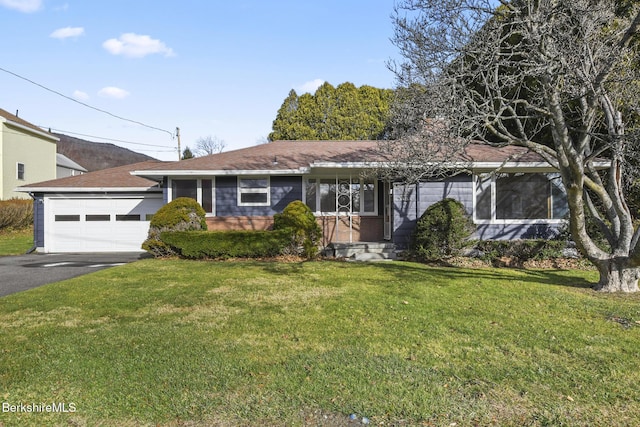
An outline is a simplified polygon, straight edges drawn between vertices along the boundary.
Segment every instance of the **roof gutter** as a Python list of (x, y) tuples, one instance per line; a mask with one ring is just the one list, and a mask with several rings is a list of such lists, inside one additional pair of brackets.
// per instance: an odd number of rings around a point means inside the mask
[(19, 187), (14, 190), (18, 192), (31, 193), (99, 193), (103, 192), (107, 193), (114, 192), (162, 192), (161, 188), (157, 186), (151, 187)]
[(139, 176), (147, 178), (161, 178), (165, 176), (225, 176), (248, 175), (302, 175), (309, 172), (309, 168), (300, 168), (296, 169), (277, 169), (271, 170), (267, 169), (247, 170), (143, 170), (131, 171), (130, 173), (135, 176)]
[(58, 142), (60, 139), (44, 131), (40, 131), (30, 127), (21, 124), (4, 118), (4, 122), (8, 125), (15, 127), (21, 130), (29, 132), (51, 140), (53, 142)]

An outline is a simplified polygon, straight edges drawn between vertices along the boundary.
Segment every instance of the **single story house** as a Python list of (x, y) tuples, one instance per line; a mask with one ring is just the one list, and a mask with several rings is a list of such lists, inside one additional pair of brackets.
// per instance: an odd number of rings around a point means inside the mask
[(275, 141), (270, 143), (187, 160), (171, 162), (149, 161), (21, 187), (19, 191), (30, 193), (36, 202), (35, 240), (38, 250), (45, 252), (74, 252), (140, 250), (152, 214), (164, 204), (178, 197), (195, 198), (207, 213), (209, 230), (243, 229), (248, 230), (268, 229), (273, 224), (273, 215), (282, 211), (291, 201), (302, 200), (313, 210), (323, 230), (323, 243), (340, 242), (392, 242), (399, 248), (406, 248), (417, 218), (432, 204), (448, 196), (464, 203), (477, 226), (477, 237), (481, 239), (512, 239), (548, 236), (557, 231), (568, 211), (565, 193), (558, 173), (538, 156), (520, 147), (495, 148), (482, 145), (470, 145), (460, 160), (452, 159), (449, 163), (465, 169), (463, 173), (451, 174), (443, 179), (409, 184), (400, 180), (381, 180), (374, 173), (389, 162), (377, 141)]

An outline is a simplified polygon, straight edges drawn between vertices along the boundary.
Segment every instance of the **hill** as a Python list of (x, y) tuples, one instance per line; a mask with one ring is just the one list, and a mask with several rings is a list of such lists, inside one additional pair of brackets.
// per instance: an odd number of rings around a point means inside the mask
[(154, 158), (110, 143), (103, 143), (93, 142), (62, 134), (52, 133), (61, 140), (57, 143), (57, 152), (64, 155), (84, 167), (90, 172), (150, 160), (154, 160)]

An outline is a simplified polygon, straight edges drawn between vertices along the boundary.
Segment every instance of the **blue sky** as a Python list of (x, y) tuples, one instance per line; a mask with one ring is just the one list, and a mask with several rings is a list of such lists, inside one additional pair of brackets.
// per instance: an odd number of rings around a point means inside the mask
[(182, 147), (193, 146), (199, 137), (213, 136), (225, 141), (227, 150), (254, 145), (267, 136), (278, 109), (290, 90), (313, 91), (319, 82), (327, 81), (335, 86), (344, 82), (386, 88), (394, 87), (394, 77), (385, 64), (398, 53), (391, 43), (393, 0), (185, 0), (181, 1), (149, 0), (0, 0), (0, 25), (2, 29), (0, 67), (68, 97), (118, 116), (161, 129), (165, 132), (124, 121), (69, 100), (4, 71), (0, 71), (0, 107), (32, 123), (93, 141), (110, 142), (165, 160), (177, 160), (177, 140), (170, 135), (179, 127)]

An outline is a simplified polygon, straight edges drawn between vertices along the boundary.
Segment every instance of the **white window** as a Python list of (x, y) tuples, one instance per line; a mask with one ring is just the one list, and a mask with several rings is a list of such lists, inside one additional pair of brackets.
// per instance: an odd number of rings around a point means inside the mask
[(238, 182), (237, 186), (238, 192), (238, 206), (270, 206), (270, 182), (269, 177), (238, 177)]
[(215, 187), (213, 179), (171, 179), (171, 200), (181, 197), (187, 197), (196, 200), (203, 208), (206, 213), (211, 215), (215, 214), (215, 210), (214, 195)]
[(568, 211), (568, 207), (565, 190), (558, 173), (498, 173), (498, 174), (480, 175), (475, 175), (475, 202), (474, 217), (477, 222), (534, 222), (543, 220), (547, 222), (560, 221), (565, 217)]
[(18, 180), (25, 180), (25, 167), (24, 163), (22, 163), (18, 162), (16, 166), (16, 176)]
[(314, 213), (321, 214), (334, 214), (337, 212), (344, 213), (348, 212), (363, 215), (377, 215), (377, 183), (373, 180), (354, 178), (308, 178), (305, 182), (305, 202)]

